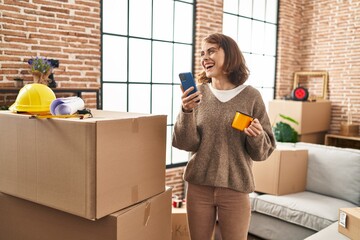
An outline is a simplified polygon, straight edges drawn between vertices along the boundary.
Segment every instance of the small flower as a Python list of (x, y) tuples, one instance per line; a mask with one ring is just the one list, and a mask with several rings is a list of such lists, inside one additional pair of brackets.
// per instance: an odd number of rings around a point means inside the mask
[(29, 63), (32, 72), (35, 72), (46, 73), (51, 69), (53, 68), (51, 61), (45, 58), (41, 58), (37, 57), (36, 58), (32, 58), (28, 60), (28, 65)]

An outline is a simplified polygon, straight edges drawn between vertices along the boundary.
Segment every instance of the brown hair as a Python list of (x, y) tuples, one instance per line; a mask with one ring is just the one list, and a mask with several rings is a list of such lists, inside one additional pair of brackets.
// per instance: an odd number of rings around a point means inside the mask
[[(242, 85), (248, 78), (249, 74), (249, 70), (246, 65), (245, 59), (238, 46), (238, 45), (232, 38), (220, 33), (217, 33), (206, 36), (203, 40), (203, 43), (207, 43), (218, 44), (220, 48), (224, 50), (225, 55), (224, 64), (224, 70), (228, 77), (231, 82), (232, 83), (237, 86)], [(198, 76), (198, 83), (210, 83), (212, 78), (207, 78), (204, 70)]]

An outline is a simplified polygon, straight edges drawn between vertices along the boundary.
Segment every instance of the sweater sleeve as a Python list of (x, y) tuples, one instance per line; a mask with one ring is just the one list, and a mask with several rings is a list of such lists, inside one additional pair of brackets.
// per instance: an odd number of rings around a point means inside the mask
[(255, 161), (262, 161), (267, 159), (271, 154), (274, 150), (276, 146), (276, 142), (273, 133), (269, 118), (263, 101), (261, 97), (260, 93), (259, 93), (254, 103), (253, 110), (253, 116), (258, 119), (262, 126), (263, 130), (262, 134), (255, 137), (251, 137), (247, 136), (246, 144), (246, 148), (251, 158)]
[(172, 138), (172, 145), (177, 148), (181, 150), (190, 151), (188, 152), (193, 152), (197, 151), (198, 148), (200, 143), (200, 138), (199, 134), (197, 130), (196, 122), (195, 111), (194, 111), (190, 113), (185, 113), (181, 110), (179, 114), (178, 114), (176, 122), (174, 126), (174, 130)]

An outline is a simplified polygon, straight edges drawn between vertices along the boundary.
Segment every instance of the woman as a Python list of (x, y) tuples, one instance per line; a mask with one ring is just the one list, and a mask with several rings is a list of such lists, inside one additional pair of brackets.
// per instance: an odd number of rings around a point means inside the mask
[[(275, 148), (275, 142), (268, 116), (260, 93), (254, 88), (244, 84), (249, 74), (244, 58), (236, 42), (228, 36), (221, 34), (211, 34), (203, 40), (201, 55), (201, 63), (203, 70), (198, 79), (198, 92), (189, 95), (193, 87), (183, 92), (182, 99), (182, 107), (174, 127), (173, 146), (192, 153), (184, 174), (184, 178), (188, 183), (187, 195), (186, 197), (189, 229), (192, 240), (206, 240), (211, 238), (216, 220), (218, 220), (221, 234), (223, 240), (246, 240), (251, 216), (250, 202), (248, 194), (254, 191), (254, 182), (252, 174), (252, 161), (266, 160)], [(243, 112), (254, 117), (250, 125), (242, 131), (232, 128), (232, 121), (237, 110)]]

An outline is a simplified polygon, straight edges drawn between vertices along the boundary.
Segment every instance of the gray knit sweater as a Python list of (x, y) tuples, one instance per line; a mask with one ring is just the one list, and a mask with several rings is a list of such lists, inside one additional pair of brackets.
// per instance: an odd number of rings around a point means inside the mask
[[(194, 184), (228, 188), (245, 193), (249, 193), (254, 191), (254, 182), (252, 172), (252, 161), (261, 161), (266, 159), (273, 151), (275, 147), (275, 141), (268, 116), (263, 101), (259, 92), (255, 88), (248, 86), (232, 99), (226, 102), (219, 101), (210, 90), (208, 84), (202, 84), (197, 86), (203, 95), (200, 105), (191, 113), (185, 113), (181, 110), (178, 116), (174, 127), (173, 140), (172, 145), (177, 148), (191, 152), (191, 157), (186, 167), (184, 175), (184, 180)], [(243, 132), (232, 128), (231, 124), (236, 111), (240, 111), (253, 116), (259, 120), (263, 128), (263, 133), (255, 137), (249, 137)]]

